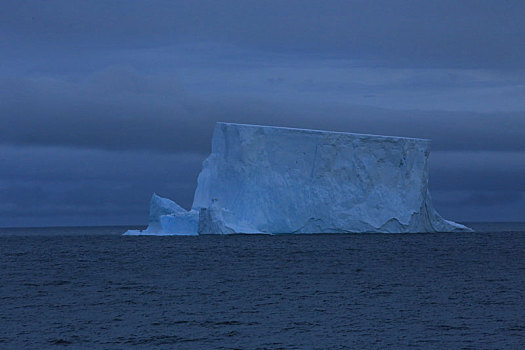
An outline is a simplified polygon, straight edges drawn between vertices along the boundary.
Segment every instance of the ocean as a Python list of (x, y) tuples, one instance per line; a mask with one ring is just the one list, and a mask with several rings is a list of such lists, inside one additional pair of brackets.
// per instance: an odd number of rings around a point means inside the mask
[(41, 228), (0, 229), (0, 349), (33, 349), (56, 348), (89, 349), (383, 349), (522, 349), (525, 345), (525, 223), (479, 223), (471, 225), (477, 233), (312, 235), (245, 235), (182, 237), (143, 237), (121, 236), (129, 227)]

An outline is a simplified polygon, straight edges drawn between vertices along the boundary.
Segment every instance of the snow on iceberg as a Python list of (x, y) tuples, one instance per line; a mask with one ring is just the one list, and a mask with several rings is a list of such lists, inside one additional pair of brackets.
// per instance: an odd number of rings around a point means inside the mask
[(291, 233), (349, 233), (378, 232), (383, 233), (472, 231), (468, 227), (443, 219), (432, 207), (428, 187), (428, 161), (430, 141), (423, 139), (371, 135), (227, 123), (217, 123), (213, 134), (211, 155), (204, 161), (199, 178), (192, 209), (187, 211), (168, 199), (153, 195), (150, 211), (150, 224), (145, 231), (129, 231), (125, 234), (207, 234), (262, 233), (278, 234)]

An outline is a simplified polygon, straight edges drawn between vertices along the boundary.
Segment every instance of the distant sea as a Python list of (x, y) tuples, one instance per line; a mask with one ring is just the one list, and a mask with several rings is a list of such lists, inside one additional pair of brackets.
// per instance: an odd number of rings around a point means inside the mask
[(87, 349), (370, 349), (523, 349), (525, 345), (525, 223), (477, 223), (470, 224), (478, 233), (314, 235), (243, 235), (183, 237), (142, 237), (120, 236), (130, 227), (80, 227), (0, 229), (0, 349), (33, 349), (56, 348)]

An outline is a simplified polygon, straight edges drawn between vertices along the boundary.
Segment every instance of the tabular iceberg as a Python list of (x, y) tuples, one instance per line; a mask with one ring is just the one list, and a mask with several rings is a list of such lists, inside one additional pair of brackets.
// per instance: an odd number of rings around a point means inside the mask
[(349, 233), (378, 232), (382, 233), (471, 231), (468, 227), (443, 219), (432, 207), (428, 187), (428, 161), (430, 141), (423, 139), (371, 135), (227, 123), (217, 123), (213, 134), (211, 155), (204, 161), (199, 178), (192, 209), (187, 211), (171, 201), (153, 194), (150, 211), (150, 223), (146, 231), (129, 231), (125, 234), (189, 235), (206, 234), (257, 233), (283, 234), (288, 233)]

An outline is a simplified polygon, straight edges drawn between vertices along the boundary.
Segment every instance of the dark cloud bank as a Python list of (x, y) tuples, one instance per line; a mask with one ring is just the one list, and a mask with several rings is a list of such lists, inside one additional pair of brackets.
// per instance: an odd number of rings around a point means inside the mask
[(189, 208), (201, 162), (208, 153), (214, 122), (225, 121), (428, 138), (433, 140), (431, 163), (431, 189), (437, 209), (448, 218), (465, 221), (488, 220), (524, 220), (525, 200), (525, 28), (523, 3), (510, 1), (443, 1), (437, 2), (301, 1), (147, 2), (29, 2), (9, 2), (0, 15), (1, 47), (0, 87), (0, 226), (139, 224), (146, 223), (148, 201), (152, 191), (172, 198)]
[(386, 64), (414, 67), (459, 67), (522, 68), (525, 61), (525, 47), (521, 45), (523, 38), (525, 9), (522, 1), (486, 1), (464, 0), (421, 1), (417, 0), (403, 1), (332, 0), (327, 2), (307, 0), (231, 1), (136, 1), (44, 1), (40, 2), (19, 0), (5, 3), (0, 18), (0, 29), (6, 34), (7, 44), (20, 51), (73, 49), (83, 51), (93, 48), (138, 48), (167, 45), (167, 43), (208, 41), (232, 44), (252, 49), (313, 54), (347, 55), (353, 57), (362, 57)]

